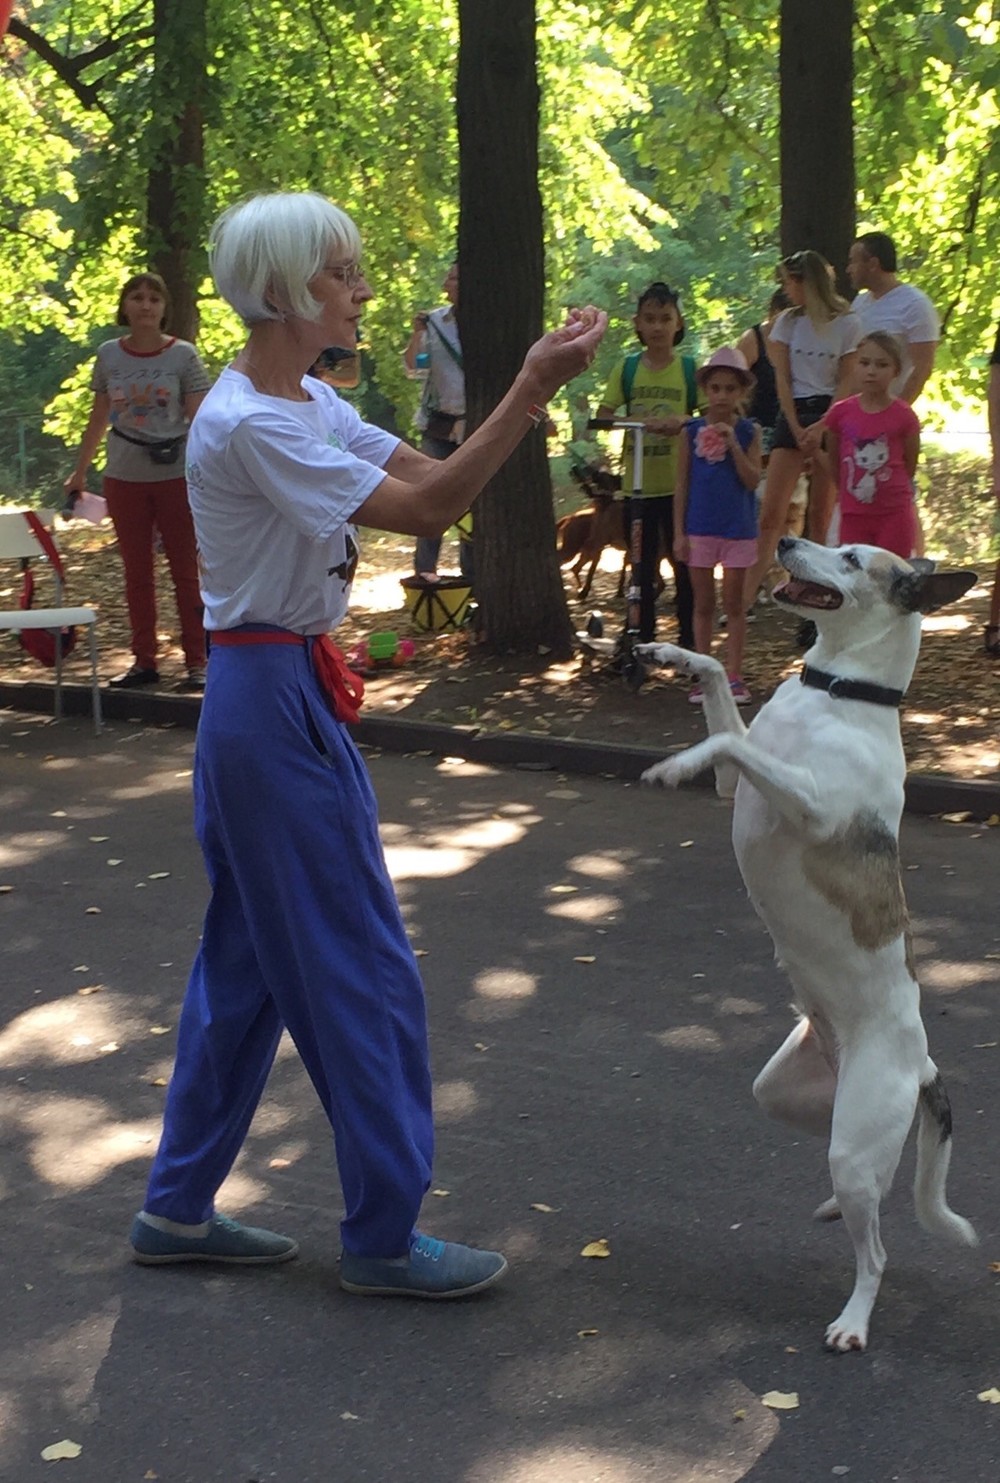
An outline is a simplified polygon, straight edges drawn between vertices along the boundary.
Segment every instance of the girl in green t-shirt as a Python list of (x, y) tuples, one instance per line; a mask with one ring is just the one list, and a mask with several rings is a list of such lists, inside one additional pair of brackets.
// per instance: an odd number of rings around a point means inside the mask
[[(642, 467), (642, 560), (640, 566), (640, 639), (647, 643), (655, 638), (655, 587), (661, 555), (667, 555), (674, 577), (680, 645), (693, 649), (693, 599), (687, 566), (675, 559), (673, 551), (673, 497), (676, 479), (678, 435), (697, 405), (693, 359), (675, 355), (675, 347), (684, 339), (685, 325), (679, 306), (679, 296), (664, 283), (656, 281), (640, 295), (633, 323), (643, 349), (626, 356), (611, 373), (596, 418), (612, 418), (620, 412), (643, 421), (645, 427)], [(626, 434), (622, 487), (627, 491), (634, 487), (632, 438)], [(633, 514), (628, 508), (625, 515), (630, 522)]]

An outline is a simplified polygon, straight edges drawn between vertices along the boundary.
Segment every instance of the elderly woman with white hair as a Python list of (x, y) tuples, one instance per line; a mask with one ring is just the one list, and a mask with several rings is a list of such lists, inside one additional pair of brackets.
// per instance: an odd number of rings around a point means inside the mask
[(258, 1264), (289, 1260), (299, 1249), (293, 1239), (217, 1215), (214, 1198), (241, 1148), (285, 1027), (299, 1051), (332, 1126), (344, 1200), (340, 1284), (352, 1293), (438, 1298), (461, 1297), (492, 1285), (507, 1271), (503, 1255), (425, 1236), (415, 1228), (432, 1169), (433, 1133), (424, 993), (382, 854), (369, 776), (344, 724), (356, 718), (361, 686), (327, 636), (345, 615), (357, 557), (356, 524), (416, 536), (439, 534), (455, 521), (544, 412), (545, 399), (591, 363), (607, 317), (587, 308), (532, 346), (510, 390), (492, 414), (446, 462), (432, 460), (368, 423), (308, 370), (327, 346), (354, 347), (362, 308), (372, 296), (360, 265), (361, 239), (351, 219), (321, 195), (279, 193), (255, 197), (225, 213), (212, 231), (212, 266), (217, 288), (250, 329), (246, 344), (208, 393), (189, 437), (187, 475), (199, 549), (206, 628), (213, 636), (195, 765), (196, 825), (211, 884), (211, 898), (179, 1025), (176, 1062), (147, 1196), (130, 1235), (136, 1260), (148, 1264), (194, 1261)]

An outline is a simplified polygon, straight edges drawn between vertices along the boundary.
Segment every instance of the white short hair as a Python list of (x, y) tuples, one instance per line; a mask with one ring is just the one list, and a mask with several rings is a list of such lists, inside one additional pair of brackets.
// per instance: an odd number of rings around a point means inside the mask
[(256, 195), (226, 210), (213, 225), (208, 239), (212, 273), (219, 294), (230, 304), (248, 327), (292, 315), (312, 321), (318, 320), (322, 308), (309, 292), (307, 286), (330, 256), (357, 261), (361, 252), (361, 237), (351, 217), (326, 198), (313, 192), (282, 192)]

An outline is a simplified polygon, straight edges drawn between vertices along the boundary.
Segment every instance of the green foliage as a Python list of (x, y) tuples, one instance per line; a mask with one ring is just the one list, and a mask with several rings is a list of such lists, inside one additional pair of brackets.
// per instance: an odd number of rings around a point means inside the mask
[[(539, 49), (543, 82), (541, 152), (550, 318), (572, 303), (594, 301), (612, 310), (612, 330), (591, 375), (556, 409), (561, 431), (568, 438), (632, 335), (630, 319), (637, 293), (655, 277), (682, 289), (693, 350), (711, 349), (757, 319), (770, 293), (777, 238), (777, 6), (773, 0), (634, 0), (614, 11), (594, 0), (538, 0)], [(458, 26), (453, 5), (414, 0), (332, 0), (295, 7), (269, 0), (250, 7), (227, 0), (173, 0), (173, 22), (207, 20), (205, 79), (195, 90), (205, 119), (206, 201), (193, 181), (180, 181), (180, 207), (205, 219), (250, 190), (316, 187), (340, 201), (363, 227), (368, 271), (379, 294), (366, 312), (364, 335), (379, 384), (370, 383), (407, 427), (419, 388), (405, 377), (400, 357), (414, 310), (440, 302), (440, 281), (455, 246), (457, 159), (453, 95)], [(41, 0), (24, 11), (34, 29), (73, 66), (54, 70), (13, 35), (0, 45), (3, 86), (0, 133), (6, 168), (0, 195), (0, 329), (35, 357), (42, 328), (59, 331), (62, 391), (51, 408), (50, 429), (72, 441), (87, 413), (87, 397), (75, 370), (106, 334), (119, 283), (143, 259), (147, 170), (174, 124), (184, 68), (157, 77), (153, 69), (152, 0)], [(889, 229), (900, 244), (903, 272), (931, 293), (947, 325), (932, 392), (943, 407), (980, 392), (981, 361), (1000, 307), (990, 248), (998, 232), (1000, 143), (994, 7), (982, 0), (858, 0), (855, 110), (860, 222)], [(242, 331), (204, 282), (199, 349), (213, 368), (232, 356)], [(197, 47), (183, 64), (196, 69)]]

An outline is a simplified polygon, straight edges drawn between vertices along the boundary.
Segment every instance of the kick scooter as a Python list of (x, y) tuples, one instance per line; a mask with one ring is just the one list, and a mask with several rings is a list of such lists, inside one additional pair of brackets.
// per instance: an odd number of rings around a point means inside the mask
[[(597, 613), (591, 616), (584, 631), (576, 635), (585, 651), (611, 657), (611, 668), (621, 676), (630, 689), (637, 690), (648, 677), (648, 669), (634, 649), (640, 640), (641, 580), (643, 574), (641, 499), (642, 491), (644, 422), (627, 416), (605, 419), (588, 419), (587, 430), (622, 430), (633, 435), (633, 483), (630, 492), (630, 516), (628, 536), (629, 580), (626, 595), (626, 616), (624, 630), (617, 641), (603, 637), (603, 621)], [(655, 572), (646, 579), (655, 582)]]

